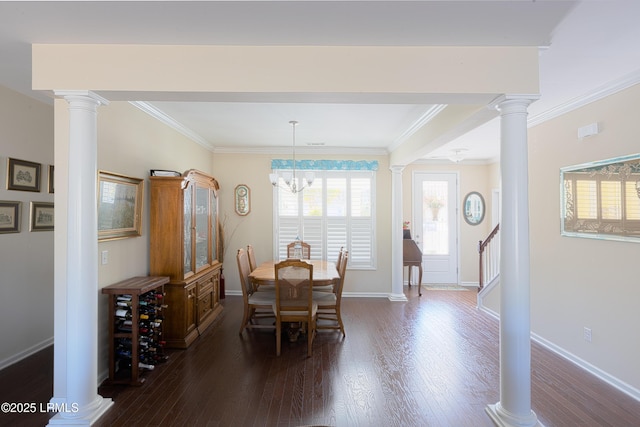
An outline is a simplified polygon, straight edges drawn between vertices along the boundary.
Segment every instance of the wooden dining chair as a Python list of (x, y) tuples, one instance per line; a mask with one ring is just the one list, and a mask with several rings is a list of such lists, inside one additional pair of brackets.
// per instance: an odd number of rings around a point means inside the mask
[(342, 260), (344, 249), (344, 247), (342, 246), (339, 251), (336, 263), (336, 267), (339, 272), (340, 270), (340, 265)]
[(313, 291), (313, 300), (318, 304), (317, 329), (339, 329), (342, 333), (343, 337), (346, 337), (344, 326), (341, 316), (341, 304), (342, 292), (345, 278), (346, 268), (349, 256), (348, 251), (345, 251), (342, 256), (340, 265), (338, 271), (340, 277), (334, 287), (334, 292), (318, 291)]
[[(252, 245), (247, 245), (247, 254), (249, 262), (250, 270), (252, 273), (257, 267), (257, 263), (255, 258), (255, 254)], [(265, 284), (263, 285), (262, 285), (258, 288), (255, 290), (264, 291), (270, 291), (275, 292), (275, 285), (271, 284)]]
[(255, 253), (252, 245), (248, 244), (250, 245), (247, 245), (247, 253), (250, 269), (250, 271), (254, 271), (257, 266), (256, 260), (255, 257)]
[[(337, 285), (337, 281), (334, 283), (329, 285), (317, 286), (314, 287), (314, 292), (322, 291), (334, 293)], [(344, 247), (341, 247), (338, 254), (337, 260), (335, 265), (338, 272), (339, 274), (340, 272), (340, 267), (343, 255), (344, 249)]]
[(245, 329), (274, 329), (275, 325), (271, 322), (268, 324), (259, 324), (256, 320), (267, 318), (274, 318), (272, 307), (275, 302), (275, 291), (268, 291), (255, 289), (249, 277), (250, 271), (249, 261), (246, 252), (242, 249), (238, 249), (237, 256), (237, 261), (244, 305), (244, 312), (239, 334), (241, 335)]
[[(310, 253), (311, 249), (309, 244), (303, 241), (299, 241), (302, 247), (302, 259), (310, 259)], [(287, 245), (287, 258), (292, 258), (295, 256), (294, 253), (294, 249), (297, 242), (292, 242)]]
[(275, 264), (275, 276), (276, 296), (273, 311), (276, 317), (276, 352), (278, 357), (281, 353), (282, 329), (283, 322), (300, 322), (301, 326), (306, 326), (307, 340), (307, 357), (312, 356), (312, 345), (316, 330), (316, 320), (318, 305), (313, 300), (312, 288), (313, 284), (313, 265), (301, 260), (286, 260)]

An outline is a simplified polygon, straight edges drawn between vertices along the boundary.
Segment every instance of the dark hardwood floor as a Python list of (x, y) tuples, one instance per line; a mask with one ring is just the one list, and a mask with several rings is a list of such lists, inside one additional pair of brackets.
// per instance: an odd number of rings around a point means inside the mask
[[(498, 402), (499, 395), (498, 322), (475, 308), (476, 291), (443, 291), (423, 290), (423, 296), (418, 298), (416, 287), (406, 290), (409, 300), (406, 304), (371, 298), (343, 298), (343, 316), (347, 336), (343, 340), (336, 332), (320, 331), (314, 343), (313, 356), (307, 359), (304, 338), (296, 343), (283, 342), (282, 355), (275, 357), (275, 338), (272, 331), (256, 330), (238, 334), (242, 308), (242, 297), (228, 296), (224, 301), (225, 309), (221, 317), (187, 350), (169, 350), (170, 360), (148, 374), (146, 383), (140, 387), (102, 386), (98, 392), (116, 402), (96, 426), (306, 426), (310, 425), (349, 426), (453, 426), (488, 427), (493, 425), (484, 411), (487, 404)], [(532, 406), (544, 426), (610, 426), (640, 426), (640, 403), (534, 343), (532, 349)], [(52, 392), (52, 350), (46, 350), (0, 372), (1, 401), (47, 402)], [(50, 415), (38, 413), (30, 415), (0, 414), (0, 425), (42, 426)]]

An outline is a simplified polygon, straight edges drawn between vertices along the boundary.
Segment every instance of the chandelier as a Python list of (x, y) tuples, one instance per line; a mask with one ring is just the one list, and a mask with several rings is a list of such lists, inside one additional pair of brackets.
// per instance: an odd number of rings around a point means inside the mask
[(310, 171), (304, 172), (304, 182), (300, 186), (296, 172), (295, 140), (295, 129), (298, 122), (296, 121), (291, 121), (289, 122), (292, 126), (293, 138), (293, 167), (292, 172), (282, 172), (281, 174), (286, 187), (281, 187), (278, 183), (278, 173), (270, 173), (269, 176), (270, 181), (273, 187), (280, 187), (285, 189), (294, 194), (302, 191), (313, 184), (314, 178), (314, 173)]

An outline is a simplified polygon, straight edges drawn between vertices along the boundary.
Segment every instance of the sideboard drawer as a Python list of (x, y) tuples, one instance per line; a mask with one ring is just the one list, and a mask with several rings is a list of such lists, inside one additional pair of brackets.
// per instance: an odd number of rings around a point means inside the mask
[(209, 286), (207, 291), (200, 293), (198, 300), (197, 308), (198, 312), (198, 323), (201, 324), (208, 316), (212, 314), (214, 306), (214, 299), (213, 294), (214, 286)]

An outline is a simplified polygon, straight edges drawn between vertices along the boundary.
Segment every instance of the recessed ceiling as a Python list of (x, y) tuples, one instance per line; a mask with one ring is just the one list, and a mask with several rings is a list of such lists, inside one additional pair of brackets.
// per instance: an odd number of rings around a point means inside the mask
[(296, 146), (362, 148), (385, 149), (430, 110), (431, 105), (396, 104), (392, 105), (374, 104), (288, 103), (279, 103), (221, 102), (217, 103), (169, 102), (153, 102), (152, 105), (193, 131), (217, 148), (250, 147), (260, 148), (290, 146), (292, 142), (292, 130), (289, 121), (294, 120), (299, 122), (296, 129)]
[[(208, 44), (217, 45), (355, 45), (386, 46), (457, 45), (480, 46), (548, 46), (540, 56), (541, 99), (530, 107), (531, 115), (540, 114), (610, 81), (640, 69), (637, 41), (640, 35), (635, 19), (640, 15), (640, 2), (518, 1), (476, 1), (294, 1), (160, 2), (0, 2), (0, 84), (22, 93), (45, 99), (30, 90), (30, 44), (36, 43)], [(278, 101), (244, 100), (240, 102), (167, 102), (163, 100), (139, 99), (148, 102), (215, 147), (223, 149), (286, 146), (291, 140), (290, 120), (299, 120), (297, 145), (322, 144), (328, 148), (342, 147), (387, 150), (406, 134), (433, 105), (426, 103), (361, 104), (322, 102), (315, 100)], [(431, 157), (445, 157), (453, 148), (467, 148), (468, 158), (489, 159), (499, 156), (496, 126), (485, 125), (432, 153)]]

